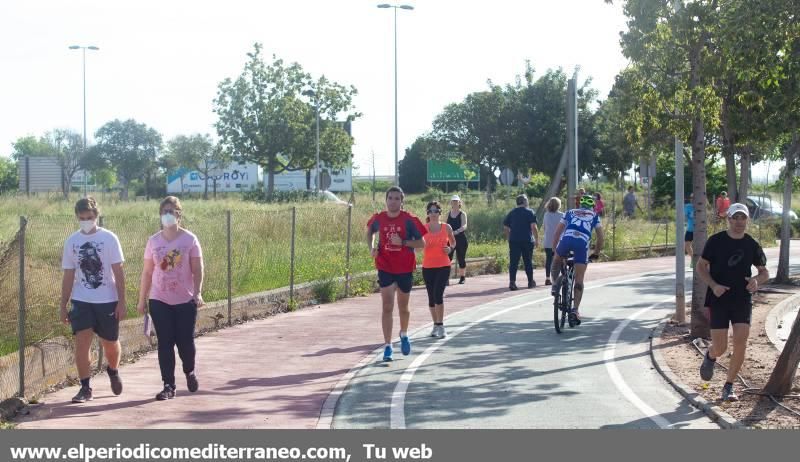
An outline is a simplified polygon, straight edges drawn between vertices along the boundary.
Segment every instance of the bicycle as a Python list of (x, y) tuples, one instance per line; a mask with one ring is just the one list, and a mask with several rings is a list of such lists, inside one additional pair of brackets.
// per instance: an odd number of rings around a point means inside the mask
[(556, 332), (560, 334), (568, 321), (570, 329), (574, 327), (574, 323), (573, 318), (569, 316), (571, 309), (573, 300), (574, 278), (575, 269), (574, 268), (574, 258), (570, 255), (561, 266), (560, 276), (559, 277), (560, 285), (555, 292), (554, 299), (554, 323)]
[[(554, 325), (557, 333), (562, 333), (564, 327), (567, 322), (570, 328), (576, 327), (575, 318), (569, 314), (572, 312), (575, 276), (574, 257), (571, 251), (566, 260), (562, 265), (559, 279), (560, 285), (555, 292), (554, 299)], [(594, 254), (589, 256), (587, 264), (597, 260), (598, 255)]]

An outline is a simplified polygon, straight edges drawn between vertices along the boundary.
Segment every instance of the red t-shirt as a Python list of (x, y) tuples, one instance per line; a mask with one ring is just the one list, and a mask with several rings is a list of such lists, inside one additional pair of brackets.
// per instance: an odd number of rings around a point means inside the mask
[(403, 240), (417, 240), (427, 233), (426, 228), (417, 217), (402, 210), (397, 217), (389, 218), (387, 211), (372, 215), (367, 225), (368, 229), (373, 233), (378, 233), (378, 254), (375, 260), (376, 269), (394, 274), (412, 273), (416, 266), (416, 257), (413, 249), (406, 246), (391, 245), (391, 235), (396, 234)]

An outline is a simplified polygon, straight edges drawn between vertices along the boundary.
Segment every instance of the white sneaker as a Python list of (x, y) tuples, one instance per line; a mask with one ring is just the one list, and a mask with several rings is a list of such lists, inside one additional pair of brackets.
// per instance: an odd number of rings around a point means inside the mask
[(439, 338), (443, 338), (446, 337), (446, 333), (445, 328), (443, 325), (440, 325), (437, 337)]
[(438, 337), (438, 325), (434, 325), (430, 334), (430, 337)]

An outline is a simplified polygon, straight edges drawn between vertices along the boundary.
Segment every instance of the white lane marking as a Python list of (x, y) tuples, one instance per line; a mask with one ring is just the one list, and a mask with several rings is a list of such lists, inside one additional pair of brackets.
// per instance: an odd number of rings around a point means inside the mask
[(622, 332), (630, 323), (641, 315), (665, 303), (674, 301), (674, 296), (642, 309), (630, 315), (617, 326), (610, 336), (604, 352), (604, 361), (610, 377), (617, 388), (625, 398), (640, 410), (643, 414), (654, 422), (662, 429), (669, 428), (672, 424), (664, 418), (657, 412), (644, 402), (630, 387), (623, 378), (616, 365), (615, 356), (616, 345)]
[[(390, 428), (406, 429), (405, 409), (405, 396), (409, 386), (416, 372), (428, 358), (434, 352), (447, 341), (456, 337), (461, 333), (484, 321), (524, 307), (545, 301), (552, 300), (552, 296), (516, 305), (488, 315), (467, 324), (462, 328), (442, 339), (430, 346), (411, 363), (401, 376), (392, 394), (390, 409)], [(616, 284), (626, 283), (651, 278), (656, 276), (644, 276), (625, 280), (616, 280), (586, 288), (585, 291)], [(463, 312), (454, 314), (454, 316), (482, 308), (487, 305), (480, 305)]]

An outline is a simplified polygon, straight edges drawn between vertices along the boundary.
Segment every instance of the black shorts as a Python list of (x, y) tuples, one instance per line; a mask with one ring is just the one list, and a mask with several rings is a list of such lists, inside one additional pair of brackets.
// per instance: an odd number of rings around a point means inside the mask
[(693, 231), (686, 231), (684, 240), (687, 242), (692, 242), (693, 240)]
[(101, 303), (90, 303), (76, 300), (72, 300), (72, 307), (68, 314), (73, 334), (91, 328), (100, 338), (110, 341), (114, 341), (118, 340), (119, 334), (119, 322), (116, 317), (115, 313), (117, 302)]
[(724, 296), (720, 299), (713, 295), (713, 292), (709, 289), (706, 296), (705, 305), (710, 308), (710, 329), (727, 329), (733, 324), (745, 324), (750, 325), (752, 313), (752, 300), (750, 295), (742, 296)]
[(395, 283), (396, 283), (399, 290), (404, 293), (410, 293), (413, 286), (413, 273), (406, 273), (396, 274), (378, 270), (378, 278), (379, 286), (382, 288), (388, 287)]

